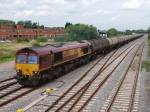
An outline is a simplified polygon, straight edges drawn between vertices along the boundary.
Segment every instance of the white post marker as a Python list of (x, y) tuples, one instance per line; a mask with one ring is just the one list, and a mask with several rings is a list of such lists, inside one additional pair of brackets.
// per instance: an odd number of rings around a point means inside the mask
[(43, 96), (33, 102), (24, 108), (22, 109), (17, 109), (16, 112), (25, 112), (26, 111), (33, 106), (45, 98), (50, 95), (53, 89), (51, 88), (47, 88), (43, 94)]

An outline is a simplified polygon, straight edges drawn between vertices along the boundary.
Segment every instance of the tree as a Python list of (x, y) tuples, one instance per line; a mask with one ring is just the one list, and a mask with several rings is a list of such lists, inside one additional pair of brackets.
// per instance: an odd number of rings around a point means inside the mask
[(79, 24), (74, 24), (76, 25), (71, 25), (67, 26), (66, 30), (65, 28), (66, 35), (65, 36), (66, 40), (73, 41), (77, 41), (85, 39), (87, 40), (95, 38), (99, 37), (98, 36), (97, 28), (91, 25)]
[(33, 24), (32, 22), (32, 28), (38, 28), (39, 27), (38, 23), (34, 22)]
[(39, 23), (30, 21), (31, 20), (21, 21), (23, 20), (19, 21), (18, 22), (17, 24), (23, 25), (27, 28), (40, 28), (44, 29), (44, 25), (39, 25)]
[(117, 36), (119, 32), (118, 30), (114, 28), (111, 28), (107, 31), (109, 37), (110, 36)]
[(15, 25), (15, 22), (10, 20), (0, 20), (0, 25)]
[(41, 37), (37, 37), (37, 42), (47, 42), (48, 40), (48, 38), (44, 36), (39, 36)]
[(126, 30), (125, 33), (125, 35), (131, 35), (132, 33), (132, 31), (130, 30)]
[(25, 22), (20, 20), (20, 21), (17, 22), (17, 24), (21, 25), (25, 25)]
[(38, 28), (44, 29), (44, 25), (42, 25)]
[(28, 21), (25, 21), (25, 27), (28, 28), (32, 28), (32, 22), (30, 20), (26, 20)]
[(69, 22), (68, 21), (65, 25), (65, 29), (66, 28), (71, 25), (73, 24)]
[(147, 31), (148, 33), (148, 38), (150, 41), (150, 26)]

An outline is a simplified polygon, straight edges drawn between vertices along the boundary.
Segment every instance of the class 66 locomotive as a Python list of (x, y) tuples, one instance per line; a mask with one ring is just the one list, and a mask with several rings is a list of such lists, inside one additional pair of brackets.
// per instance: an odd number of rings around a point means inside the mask
[(74, 42), (59, 44), (52, 44), (54, 45), (49, 44), (44, 46), (36, 47), (29, 47), (23, 48), (17, 51), (16, 54), (16, 71), (17, 73), (16, 78), (20, 84), (27, 86), (36, 86), (60, 76), (61, 76), (66, 73), (77, 67), (89, 62), (89, 61), (93, 59), (99, 54), (108, 52), (113, 49), (140, 37), (144, 35), (135, 34), (137, 35), (133, 35), (124, 37), (117, 38), (119, 37), (113, 38), (99, 38), (91, 40), (84, 40), (80, 42)]

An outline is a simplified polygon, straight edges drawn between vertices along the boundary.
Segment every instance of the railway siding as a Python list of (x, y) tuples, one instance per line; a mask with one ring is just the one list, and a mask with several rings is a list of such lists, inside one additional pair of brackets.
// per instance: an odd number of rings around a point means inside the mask
[[(87, 112), (88, 111), (93, 111), (98, 112), (99, 110), (108, 106), (107, 100), (111, 101), (110, 97), (111, 91), (113, 95), (114, 94), (117, 87), (114, 85), (118, 83), (111, 83), (112, 78), (114, 82), (118, 82), (119, 76), (122, 77), (121, 72), (125, 71), (126, 67), (127, 68), (130, 61), (137, 49), (137, 48), (143, 40), (139, 39), (134, 42), (129, 43), (129, 45), (126, 45), (122, 47), (117, 50), (110, 53), (106, 56), (100, 61), (96, 64), (97, 60), (89, 63), (88, 68), (86, 64), (85, 67), (78, 68), (77, 70), (73, 71), (62, 77), (42, 87), (37, 90), (32, 92), (31, 94), (25, 95), (17, 100), (1, 108), (0, 110), (8, 112), (11, 110), (15, 111), (19, 108), (23, 108), (27, 106), (32, 102), (34, 102), (34, 98), (36, 101), (36, 97), (40, 97), (40, 93), (46, 88), (51, 86), (52, 87), (57, 88), (52, 94), (29, 109), (27, 112), (36, 111), (45, 112), (46, 109), (50, 106), (68, 90), (77, 80), (83, 76), (83, 72), (86, 73), (90, 67), (91, 67), (95, 64), (97, 65), (89, 73), (81, 82), (74, 87), (73, 87), (71, 92), (69, 92), (66, 96), (68, 99), (64, 99), (60, 102), (58, 103), (61, 105), (55, 105), (53, 109), (51, 110), (46, 111), (46, 112), (51, 111), (68, 111), (68, 109), (71, 111), (76, 111), (81, 110)], [(139, 96), (140, 92), (139, 88), (140, 84), (138, 80), (137, 87), (137, 88), (135, 92), (135, 97), (133, 107), (133, 111), (137, 111), (139, 103)], [(139, 53), (134, 60), (133, 64), (130, 68), (130, 70), (129, 74), (134, 74), (137, 69), (138, 65), (137, 63), (139, 60), (140, 53)], [(130, 88), (125, 87), (121, 90), (120, 95), (119, 97), (122, 97), (122, 100), (119, 98), (119, 100), (115, 102), (115, 103), (123, 101), (124, 102), (129, 100), (125, 100), (123, 99), (127, 96), (123, 94), (125, 90), (125, 89), (129, 89), (131, 88), (129, 82), (131, 82), (127, 80), (126, 82)], [(106, 81), (100, 88), (92, 98), (91, 94), (98, 88), (100, 82), (104, 82), (103, 81), (108, 74), (110, 74), (113, 69), (115, 69), (114, 71)], [(98, 76), (91, 84), (87, 82), (92, 79), (94, 75), (101, 67), (103, 72), (100, 76)], [(72, 102), (67, 102), (63, 108), (58, 109), (58, 108), (79, 90), (82, 89), (79, 93), (75, 95), (72, 100), (69, 100)], [(129, 80), (134, 79), (134, 75), (132, 75), (128, 77)], [(88, 101), (87, 100), (87, 99), (91, 97), (91, 98), (88, 102), (84, 107), (83, 104)], [(123, 62), (118, 66), (116, 65), (124, 58)], [(115, 88), (113, 89), (107, 85), (111, 84)], [(121, 111), (116, 107), (120, 107), (114, 105), (116, 112), (116, 110)], [(110, 59), (107, 63), (105, 63), (109, 58), (110, 57), (111, 57), (111, 61)], [(124, 50), (126, 51), (123, 54), (119, 56)], [(121, 107), (122, 106), (126, 106), (127, 105), (122, 103)], [(130, 52), (127, 57), (125, 55), (129, 52)], [(83, 89), (80, 88), (87, 84)], [(105, 93), (105, 89), (107, 89), (107, 93)], [(121, 70), (118, 72), (119, 68)], [(139, 79), (140, 77), (142, 75), (139, 75)], [(101, 107), (104, 105), (104, 107), (102, 108)], [(110, 62), (114, 60), (112, 63)], [(130, 92), (132, 91), (128, 91), (126, 92)], [(81, 109), (82, 105), (83, 107), (82, 109)], [(128, 47), (131, 46), (133, 47)], [(131, 94), (126, 94), (129, 95)]]
[(101, 112), (105, 112), (112, 111), (110, 112), (123, 111), (129, 112), (132, 111), (138, 111), (138, 104), (139, 90), (138, 85), (139, 87), (138, 78), (140, 77), (138, 77), (141, 65), (141, 59), (143, 50), (143, 47), (141, 47), (142, 50), (138, 50), (138, 51), (135, 56), (133, 60), (134, 61), (131, 61), (130, 65), (127, 70), (123, 77), (122, 77), (120, 81), (118, 81), (113, 90), (108, 99), (104, 105), (104, 106), (101, 110)]

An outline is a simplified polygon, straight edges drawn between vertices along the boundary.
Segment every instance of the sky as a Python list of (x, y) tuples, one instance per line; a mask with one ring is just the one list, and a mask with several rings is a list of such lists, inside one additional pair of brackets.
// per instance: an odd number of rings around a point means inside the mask
[(60, 27), (64, 26), (66, 22), (70, 22), (74, 24), (77, 23), (81, 23), (86, 24), (93, 25), (102, 30), (106, 30), (113, 27), (119, 29), (117, 30), (134, 29), (147, 29), (150, 25), (150, 0), (0, 0), (0, 19), (4, 19), (17, 21), (22, 20), (31, 20), (35, 22), (39, 22), (40, 24), (44, 24), (45, 26), (54, 27)]

